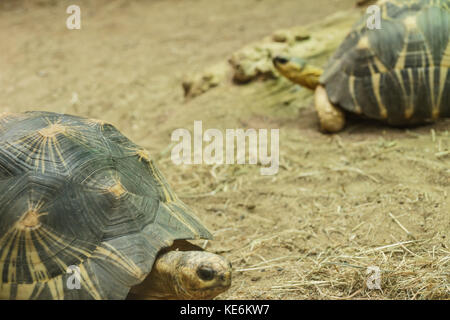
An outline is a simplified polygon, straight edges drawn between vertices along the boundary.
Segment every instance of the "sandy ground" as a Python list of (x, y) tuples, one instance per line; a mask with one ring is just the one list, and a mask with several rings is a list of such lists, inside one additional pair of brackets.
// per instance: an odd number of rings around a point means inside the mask
[[(203, 244), (208, 250), (222, 254), (231, 260), (235, 269), (233, 287), (219, 298), (226, 299), (334, 299), (401, 298), (405, 299), (450, 298), (450, 201), (448, 197), (450, 190), (450, 120), (445, 120), (433, 125), (407, 129), (395, 129), (369, 122), (352, 122), (343, 133), (327, 136), (319, 132), (311, 98), (292, 104), (265, 103), (269, 95), (260, 84), (244, 87), (230, 84), (216, 88), (190, 101), (184, 99), (181, 83), (184, 76), (229, 58), (231, 54), (250, 42), (258, 40), (277, 29), (316, 22), (337, 11), (352, 8), (355, 0), (276, 1), (262, 0), (75, 1), (82, 9), (82, 30), (68, 30), (65, 26), (67, 1), (38, 0), (30, 2), (3, 1), (0, 8), (0, 111), (50, 110), (103, 119), (112, 123), (133, 140), (149, 150), (180, 197), (194, 209), (215, 235), (215, 240)], [(274, 176), (260, 176), (259, 166), (213, 165), (177, 166), (170, 161), (171, 133), (176, 127), (192, 130), (194, 120), (202, 120), (204, 128), (280, 128), (280, 172)], [(370, 290), (367, 285), (366, 269), (369, 265), (381, 268), (381, 290)]]

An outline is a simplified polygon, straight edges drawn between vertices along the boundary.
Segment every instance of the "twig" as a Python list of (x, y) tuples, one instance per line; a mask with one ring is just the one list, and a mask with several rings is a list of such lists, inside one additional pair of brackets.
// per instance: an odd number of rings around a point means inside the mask
[(336, 171), (345, 171), (354, 172), (364, 176), (368, 178), (377, 183), (379, 183), (379, 180), (374, 177), (373, 176), (366, 173), (360, 169), (359, 168), (349, 167), (340, 167), (338, 168), (330, 168), (331, 170)]
[(393, 221), (397, 223), (402, 230), (410, 237), (414, 239), (416, 238), (412, 235), (413, 234), (409, 232), (400, 222), (391, 212), (388, 212), (389, 216), (393, 219)]
[[(416, 257), (422, 258), (421, 256), (414, 253), (403, 245), (400, 245), (403, 249), (412, 255)], [(392, 238), (396, 241), (398, 240), (395, 237), (391, 235)]]
[(450, 155), (450, 150), (446, 150), (448, 151), (444, 151), (436, 153), (435, 152), (435, 156), (439, 158), (439, 157), (443, 157), (449, 155)]
[(282, 264), (276, 264), (272, 265), (269, 265), (257, 267), (251, 268), (246, 268), (234, 270), (237, 272), (253, 271), (256, 270), (267, 269), (276, 267), (280, 267), (284, 265)]
[(402, 245), (417, 242), (421, 241), (419, 240), (412, 240), (408, 241), (400, 242), (392, 244), (379, 247), (367, 250), (362, 253), (365, 254), (372, 252), (386, 249), (391, 248), (397, 247)]

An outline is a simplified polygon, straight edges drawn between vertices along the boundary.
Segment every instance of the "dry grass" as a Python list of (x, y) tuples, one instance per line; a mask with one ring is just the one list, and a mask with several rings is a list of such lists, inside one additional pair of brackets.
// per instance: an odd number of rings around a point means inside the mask
[[(166, 171), (171, 181), (177, 181), (178, 191), (186, 202), (205, 212), (202, 216), (215, 232), (216, 241), (203, 244), (209, 249), (226, 255), (234, 264), (235, 276), (233, 288), (221, 298), (296, 299), (450, 299), (450, 270), (448, 173), (434, 152), (428, 159), (412, 157), (403, 140), (386, 141), (370, 139), (349, 142), (343, 139), (328, 137), (329, 142), (324, 146), (335, 159), (304, 162), (309, 151), (299, 152), (298, 140), (284, 137), (282, 160), (283, 167), (277, 177), (261, 177), (257, 168), (232, 166), (198, 167), (194, 170), (180, 167), (174, 172)], [(418, 170), (417, 178), (428, 175), (435, 183), (415, 184), (405, 180), (400, 172), (387, 174), (392, 161), (408, 164), (405, 171)], [(381, 290), (372, 290), (367, 287), (367, 268), (374, 266), (381, 270)], [(431, 137), (426, 134), (415, 134), (412, 139), (417, 146), (430, 145)], [(447, 145), (450, 141), (447, 130), (437, 136)], [(365, 154), (369, 160), (364, 164), (355, 165), (355, 160)], [(377, 157), (384, 157), (375, 167), (372, 160)], [(412, 169), (416, 163), (421, 168)], [(342, 165), (342, 155), (346, 155)]]

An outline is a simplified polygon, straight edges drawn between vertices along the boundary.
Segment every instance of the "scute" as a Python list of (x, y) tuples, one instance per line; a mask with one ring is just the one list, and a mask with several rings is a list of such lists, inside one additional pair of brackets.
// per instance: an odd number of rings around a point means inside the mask
[(381, 29), (368, 29), (366, 23), (368, 16), (366, 15), (357, 23), (330, 60), (320, 81), (325, 85), (330, 101), (348, 111), (362, 114), (370, 118), (381, 120), (393, 125), (406, 125), (432, 121), (439, 117), (450, 117), (450, 71), (450, 0), (392, 0), (379, 2), (381, 9)]
[[(45, 112), (29, 112), (21, 114), (10, 114), (0, 117), (0, 298), (19, 299), (121, 299), (126, 297), (130, 287), (142, 281), (151, 269), (157, 253), (177, 239), (211, 238), (211, 235), (189, 208), (178, 199), (147, 153), (116, 130), (112, 125), (79, 117)], [(81, 289), (71, 289), (69, 283), (73, 282), (73, 267), (77, 270), (81, 285)]]

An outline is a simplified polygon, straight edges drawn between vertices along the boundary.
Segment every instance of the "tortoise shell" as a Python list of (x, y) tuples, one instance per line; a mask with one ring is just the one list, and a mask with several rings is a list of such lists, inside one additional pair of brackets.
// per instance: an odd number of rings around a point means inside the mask
[(353, 28), (329, 62), (320, 80), (325, 86), (330, 101), (346, 110), (395, 125), (407, 125), (432, 121), (440, 117), (450, 117), (450, 0), (385, 0), (378, 2), (381, 19), (381, 29), (368, 28), (367, 23), (370, 14), (365, 15)]
[[(15, 299), (121, 299), (126, 297), (130, 287), (141, 282), (151, 270), (155, 257), (161, 249), (169, 246), (177, 239), (211, 238), (211, 234), (199, 221), (188, 207), (176, 197), (146, 151), (129, 140), (111, 125), (101, 121), (47, 112), (29, 112), (17, 114), (4, 114), (0, 116), (0, 298)], [(80, 284), (78, 289), (74, 278), (75, 272)]]

